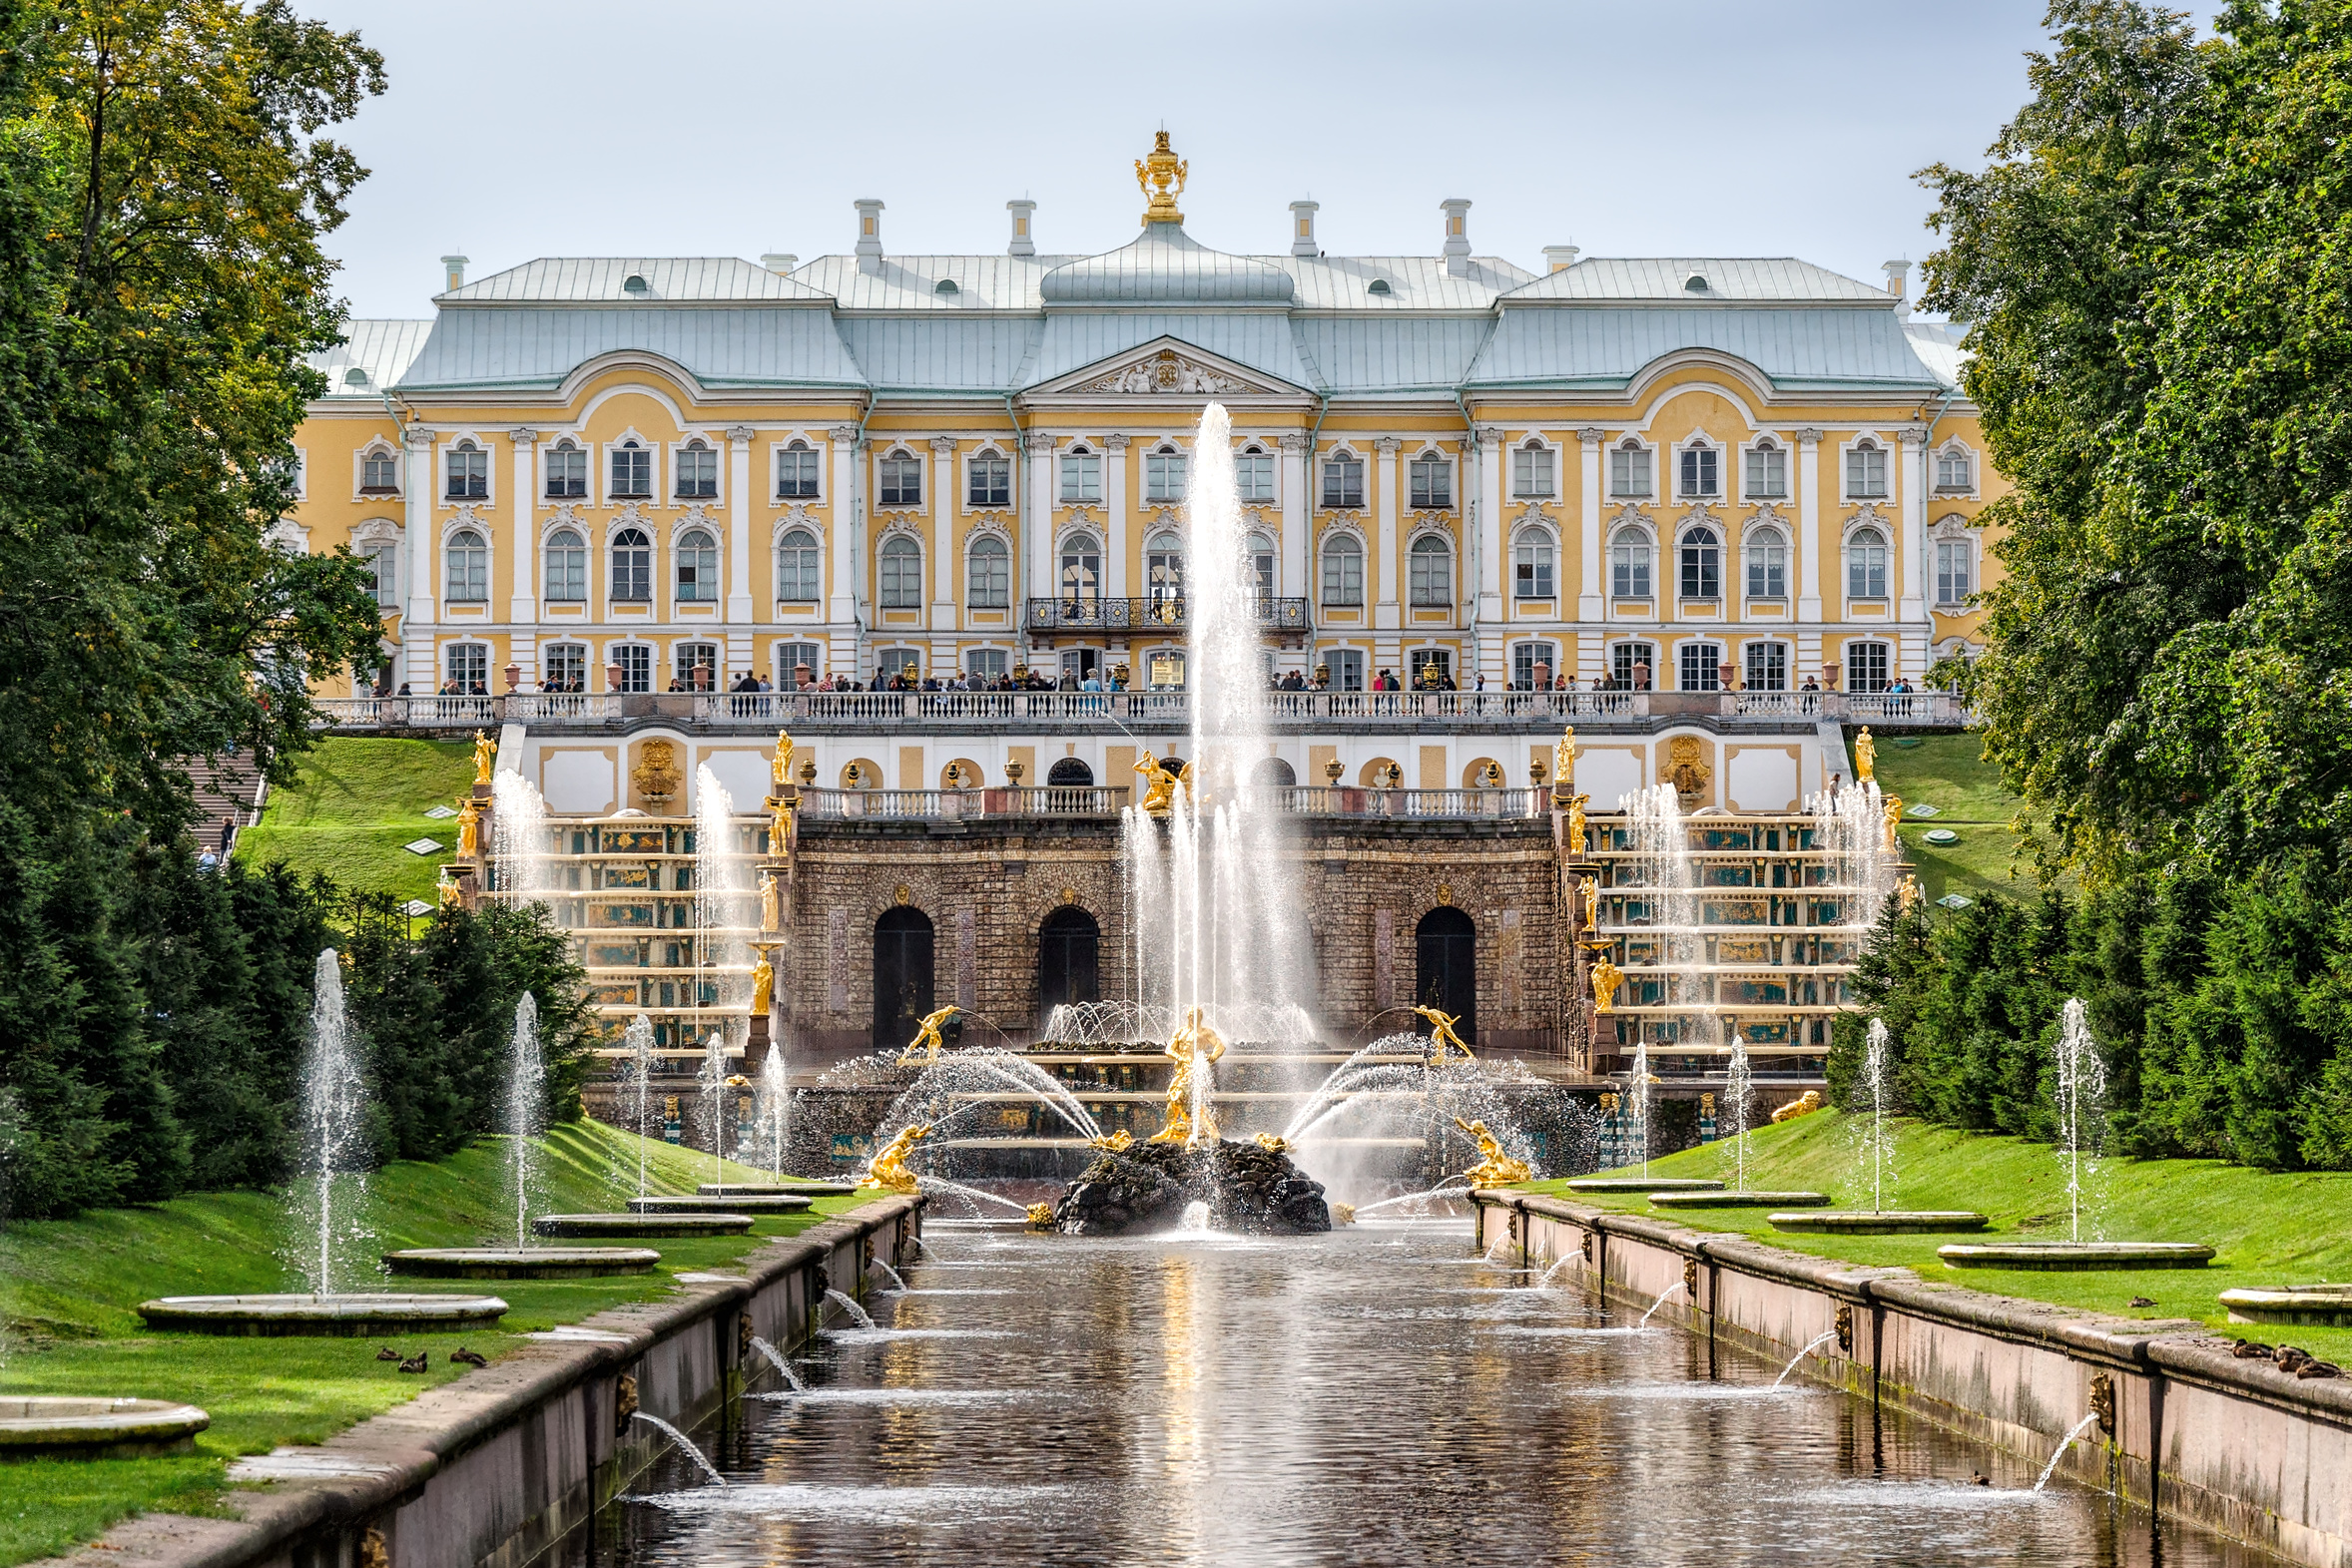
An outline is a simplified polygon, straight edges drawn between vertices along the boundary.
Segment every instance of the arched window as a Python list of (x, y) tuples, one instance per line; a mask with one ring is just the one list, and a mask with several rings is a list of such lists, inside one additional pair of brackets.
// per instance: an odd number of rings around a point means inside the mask
[(1941, 449), (1937, 454), (1935, 487), (1938, 492), (1964, 494), (1973, 488), (1973, 468), (1972, 453), (1964, 446), (1953, 444)]
[(1756, 500), (1785, 498), (1788, 494), (1786, 450), (1768, 436), (1759, 439), (1745, 454), (1744, 488), (1747, 498)]
[(813, 532), (797, 528), (784, 533), (777, 547), (777, 599), (787, 603), (815, 603), (819, 600), (821, 587), (819, 542)]
[(874, 1045), (878, 1050), (904, 1047), (914, 1038), (919, 1020), (933, 1010), (934, 927), (928, 916), (910, 905), (897, 905), (885, 911), (876, 923), (873, 943), (874, 1007)]
[(1296, 787), (1296, 772), (1287, 760), (1277, 757), (1267, 757), (1254, 764), (1251, 773), (1251, 782), (1254, 785), (1282, 788)]
[(1075, 905), (1065, 904), (1048, 913), (1039, 931), (1039, 1013), (1041, 1026), (1058, 1006), (1099, 1001), (1099, 926), (1093, 915)]
[(1554, 597), (1554, 549), (1551, 535), (1542, 529), (1530, 528), (1521, 533), (1514, 547), (1514, 597), (1521, 600), (1548, 600)]
[(587, 453), (569, 438), (560, 439), (545, 455), (545, 494), (548, 499), (562, 500), (585, 498), (587, 491), (586, 473)]
[(1707, 526), (1696, 526), (1685, 531), (1679, 544), (1680, 596), (1686, 599), (1714, 599), (1720, 596), (1720, 546), (1717, 534)]
[(715, 498), (718, 493), (717, 452), (699, 439), (690, 439), (679, 453), (675, 486), (676, 496), (681, 499)]
[(632, 527), (622, 529), (614, 536), (612, 547), (611, 597), (615, 602), (646, 603), (652, 600), (651, 583), (652, 548), (650, 539), (644, 531)]
[(1721, 495), (1720, 452), (1702, 440), (1695, 439), (1679, 453), (1678, 495), (1688, 499), (1713, 499)]
[(1437, 450), (1426, 450), (1411, 462), (1409, 471), (1411, 504), (1414, 509), (1443, 510), (1452, 508), (1451, 465)]
[(1059, 593), (1064, 604), (1072, 606), (1098, 605), (1101, 591), (1101, 560), (1099, 543), (1090, 533), (1072, 533), (1063, 541), (1059, 563)]
[(1409, 576), (1411, 604), (1416, 607), (1442, 607), (1452, 604), (1451, 549), (1445, 540), (1434, 535), (1426, 535), (1413, 544), (1409, 557)]
[(1247, 551), (1253, 591), (1262, 598), (1270, 598), (1275, 594), (1277, 586), (1277, 553), (1272, 538), (1264, 532), (1252, 531), (1247, 538)]
[(470, 529), (462, 529), (451, 535), (446, 551), (446, 598), (452, 603), (481, 603), (488, 599), (488, 551), (482, 534)]
[(1071, 757), (1066, 757), (1054, 762), (1048, 771), (1045, 783), (1050, 787), (1091, 787), (1095, 782), (1091, 767), (1083, 760)]
[(1092, 453), (1082, 443), (1073, 447), (1060, 460), (1060, 484), (1059, 499), (1064, 504), (1099, 504), (1102, 499), (1101, 455)]
[(796, 439), (780, 450), (777, 457), (778, 471), (778, 498), (783, 499), (815, 500), (819, 497), (820, 455), (803, 441)]
[(547, 541), (544, 556), (545, 598), (551, 602), (567, 603), (584, 601), (586, 597), (586, 550), (582, 536), (570, 529), (558, 529)]
[(972, 608), (989, 609), (1005, 609), (1009, 602), (1009, 554), (1004, 541), (992, 535), (983, 534), (974, 539), (967, 560), (967, 605)]
[(460, 440), (448, 454), (446, 498), (452, 501), (479, 500), (487, 498), (488, 480), (488, 455), (471, 440)]
[(713, 536), (700, 528), (686, 531), (679, 539), (676, 557), (676, 600), (681, 603), (708, 603), (717, 601), (719, 581), (718, 557)]
[(611, 483), (610, 499), (649, 499), (652, 495), (651, 450), (632, 437), (624, 440), (612, 449), (610, 456)]
[(1651, 452), (1633, 438), (1629, 437), (1609, 453), (1610, 493), (1613, 497), (1628, 498), (1648, 497), (1652, 492)]
[(992, 448), (984, 448), (971, 456), (967, 472), (967, 505), (976, 508), (1001, 508), (1010, 505), (1010, 465), (1008, 457)]
[(1855, 499), (1882, 498), (1888, 495), (1887, 450), (1867, 436), (1856, 442), (1845, 454), (1846, 495)]
[(1162, 532), (1151, 539), (1148, 548), (1146, 566), (1149, 597), (1155, 603), (1181, 600), (1184, 596), (1184, 562), (1181, 539), (1173, 532)]
[(1622, 599), (1649, 599), (1652, 593), (1651, 576), (1652, 553), (1650, 539), (1636, 528), (1626, 528), (1614, 537), (1611, 547), (1611, 592), (1614, 597)]
[(399, 484), (399, 458), (392, 449), (378, 445), (362, 453), (360, 494), (370, 496), (385, 496), (397, 494)]
[(1848, 597), (1859, 599), (1885, 599), (1888, 595), (1888, 548), (1885, 535), (1874, 528), (1866, 527), (1857, 531), (1848, 542)]
[(1513, 496), (1519, 498), (1546, 498), (1554, 495), (1554, 453), (1539, 439), (1532, 437), (1513, 453)]
[[(1475, 960), (1475, 927), (1470, 916), (1458, 907), (1442, 904), (1431, 909), (1417, 925), (1415, 1003), (1453, 1015), (1455, 1033), (1467, 1043), (1474, 1043), (1476, 991)], [(1425, 1032), (1432, 1027), (1425, 1019), (1418, 1027)]]
[(1333, 533), (1325, 542), (1322, 558), (1322, 603), (1327, 606), (1344, 607), (1361, 607), (1365, 601), (1364, 552), (1358, 540), (1349, 533)]
[(1144, 498), (1148, 502), (1173, 504), (1183, 501), (1187, 479), (1187, 456), (1171, 445), (1165, 443), (1146, 455), (1144, 462), (1145, 476)]
[(880, 460), (878, 505), (884, 507), (917, 507), (921, 505), (923, 460), (899, 448)]
[(1677, 648), (1677, 686), (1682, 691), (1716, 691), (1721, 689), (1722, 648), (1718, 645), (1704, 642), (1685, 642)]
[(884, 541), (880, 553), (881, 575), (881, 606), (885, 609), (918, 609), (922, 602), (922, 567), (920, 549), (912, 539), (899, 535)]
[(1237, 495), (1245, 503), (1272, 503), (1276, 498), (1274, 456), (1253, 442), (1235, 457)]
[(1784, 599), (1787, 594), (1787, 545), (1785, 536), (1776, 528), (1762, 527), (1750, 529), (1745, 539), (1747, 596), (1754, 599)]

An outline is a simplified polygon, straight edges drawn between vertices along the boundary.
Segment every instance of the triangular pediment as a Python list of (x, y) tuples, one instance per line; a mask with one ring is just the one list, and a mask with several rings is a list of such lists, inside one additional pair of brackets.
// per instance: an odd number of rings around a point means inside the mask
[(1028, 395), (1067, 396), (1148, 396), (1188, 398), (1264, 397), (1303, 398), (1311, 395), (1305, 388), (1243, 365), (1168, 335), (1138, 347), (1128, 349), (1040, 384)]

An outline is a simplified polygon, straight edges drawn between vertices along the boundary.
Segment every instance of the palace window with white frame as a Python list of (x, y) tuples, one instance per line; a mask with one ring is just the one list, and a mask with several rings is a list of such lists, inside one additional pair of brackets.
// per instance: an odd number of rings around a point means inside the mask
[(1744, 481), (1746, 495), (1753, 499), (1784, 499), (1788, 496), (1787, 451), (1769, 438), (1764, 438), (1746, 450)]
[(361, 459), (361, 474), (360, 493), (364, 495), (381, 496), (398, 494), (399, 460), (396, 453), (378, 448), (364, 453)]
[(1654, 645), (1640, 642), (1624, 642), (1611, 645), (1609, 652), (1611, 680), (1621, 688), (1648, 690), (1654, 678), (1656, 663)]
[(460, 440), (447, 455), (446, 500), (457, 501), (486, 499), (488, 492), (488, 454), (469, 440)]
[(1888, 481), (1887, 449), (1866, 437), (1845, 452), (1846, 493), (1848, 497), (1860, 499), (1883, 498), (1889, 494)]
[(922, 565), (919, 545), (901, 534), (885, 541), (880, 550), (881, 606), (884, 609), (918, 609), (922, 602)]
[(1341, 453), (1326, 460), (1323, 465), (1322, 506), (1327, 509), (1361, 509), (1364, 505), (1364, 462), (1359, 458), (1349, 453)]
[(1787, 545), (1785, 537), (1777, 528), (1761, 527), (1750, 530), (1745, 540), (1747, 596), (1752, 599), (1776, 600), (1785, 598), (1787, 593)]
[(699, 439), (689, 440), (679, 453), (676, 464), (675, 495), (678, 499), (696, 499), (715, 498), (718, 494), (718, 453)]
[(1453, 505), (1451, 480), (1453, 468), (1447, 459), (1435, 451), (1426, 451), (1410, 463), (1410, 487), (1412, 508), (1419, 510), (1450, 510)]
[(1322, 554), (1322, 603), (1327, 606), (1357, 608), (1365, 603), (1364, 551), (1359, 541), (1352, 535), (1337, 532), (1326, 541)]
[(718, 553), (713, 535), (701, 529), (691, 529), (679, 538), (676, 555), (676, 600), (681, 603), (715, 603), (719, 597)]
[(652, 599), (652, 543), (645, 531), (633, 527), (623, 529), (614, 536), (612, 546), (611, 597), (616, 603), (650, 603)]
[(992, 535), (983, 534), (972, 542), (967, 558), (967, 607), (977, 609), (1006, 609), (1009, 603), (1009, 552), (1004, 541)]
[(1185, 566), (1181, 540), (1173, 533), (1163, 532), (1150, 539), (1146, 557), (1146, 576), (1148, 596), (1155, 604), (1179, 600), (1184, 597), (1184, 576)]
[(1857, 693), (1884, 693), (1891, 682), (1891, 665), (1889, 645), (1881, 641), (1848, 642), (1845, 650), (1849, 691)]
[(1721, 493), (1719, 452), (1713, 447), (1694, 444), (1682, 449), (1679, 455), (1678, 493), (1682, 498), (1703, 500), (1717, 498)]
[(453, 603), (483, 603), (488, 599), (488, 550), (483, 535), (471, 529), (461, 529), (450, 537), (446, 552), (446, 599)]
[(1519, 498), (1547, 498), (1554, 495), (1554, 455), (1551, 449), (1537, 441), (1530, 441), (1513, 452), (1513, 496)]
[(1677, 648), (1677, 690), (1707, 693), (1721, 690), (1720, 670), (1722, 651), (1719, 645), (1701, 642), (1685, 642)]
[(1720, 543), (1713, 529), (1702, 525), (1686, 529), (1679, 544), (1679, 563), (1680, 597), (1687, 600), (1712, 600), (1720, 597)]
[(907, 648), (881, 649), (877, 653), (877, 670), (885, 680), (903, 672), (910, 681), (918, 678), (920, 671), (920, 655), (918, 650)]
[(1856, 531), (1847, 545), (1848, 595), (1854, 599), (1885, 599), (1888, 595), (1888, 576), (1889, 554), (1886, 537), (1876, 529), (1867, 527)]
[(916, 507), (921, 506), (923, 459), (901, 452), (895, 452), (881, 459), (879, 465), (879, 507)]
[(1102, 457), (1079, 446), (1061, 457), (1059, 496), (1062, 505), (1100, 503), (1102, 499)]
[(1936, 488), (1939, 492), (1964, 494), (1973, 488), (1973, 466), (1972, 455), (1966, 448), (1948, 447), (1937, 453), (1936, 472)]
[(1254, 445), (1237, 454), (1235, 461), (1237, 493), (1243, 503), (1273, 503), (1276, 499), (1275, 457)]
[(1788, 645), (1781, 642), (1749, 642), (1743, 649), (1743, 684), (1746, 690), (1762, 692), (1785, 692), (1788, 688)]
[(680, 684), (689, 690), (715, 690), (717, 686), (717, 646), (708, 642), (685, 642), (674, 645), (673, 654), (674, 673)]
[(1145, 501), (1172, 504), (1183, 501), (1187, 479), (1187, 455), (1171, 448), (1163, 448), (1147, 453), (1144, 460)]
[(1533, 690), (1538, 666), (1542, 667), (1546, 681), (1558, 675), (1557, 650), (1554, 644), (1539, 642), (1521, 642), (1513, 645), (1511, 653), (1512, 687), (1519, 690)]
[(976, 682), (992, 683), (1007, 677), (1009, 669), (1009, 655), (1005, 649), (968, 649), (963, 656), (966, 675)]
[(809, 530), (796, 528), (786, 532), (777, 545), (777, 600), (787, 603), (817, 603), (821, 591), (821, 549), (817, 537)]
[(1099, 603), (1101, 591), (1101, 546), (1091, 534), (1081, 532), (1070, 535), (1063, 543), (1059, 560), (1058, 590), (1062, 601), (1073, 608)]
[(1329, 674), (1329, 689), (1338, 692), (1361, 692), (1365, 690), (1365, 655), (1361, 650), (1342, 648), (1328, 648), (1321, 653), (1318, 660)]
[(1959, 607), (1965, 605), (1973, 590), (1973, 552), (1971, 544), (1964, 540), (1947, 540), (1936, 543), (1937, 605), (1945, 607)]
[(635, 439), (627, 439), (612, 449), (610, 455), (610, 499), (650, 499), (652, 495), (652, 454), (650, 449)]
[(1273, 597), (1277, 584), (1277, 554), (1272, 538), (1262, 531), (1252, 531), (1246, 541), (1246, 556), (1254, 592), (1263, 600)]
[(553, 693), (578, 693), (586, 690), (586, 646), (578, 643), (552, 643), (543, 649), (542, 690)]
[(620, 691), (625, 694), (645, 694), (652, 690), (653, 648), (642, 644), (620, 644), (610, 650), (610, 662), (619, 666), (621, 673)]
[(544, 494), (547, 499), (556, 500), (583, 499), (587, 494), (587, 453), (568, 439), (560, 440), (543, 458), (545, 469)]
[(1452, 580), (1452, 552), (1447, 540), (1427, 535), (1414, 542), (1409, 554), (1410, 603), (1416, 608), (1436, 608), (1449, 606), (1453, 603)]
[(550, 536), (544, 550), (543, 572), (544, 598), (551, 603), (583, 603), (587, 597), (587, 550), (580, 533), (567, 528), (560, 529)]
[(1010, 462), (1006, 455), (985, 449), (970, 459), (967, 477), (967, 506), (985, 508), (1002, 508), (1010, 505)]
[(1616, 535), (1611, 547), (1611, 594), (1615, 599), (1649, 600), (1652, 592), (1652, 555), (1650, 539), (1637, 530), (1627, 529)]
[(489, 648), (486, 644), (468, 642), (448, 645), (445, 654), (445, 666), (448, 681), (454, 685), (458, 695), (487, 696)]
[(802, 441), (795, 439), (777, 453), (777, 495), (780, 500), (814, 500), (820, 496), (821, 455)]
[(814, 642), (786, 642), (777, 645), (775, 651), (776, 676), (775, 684), (780, 691), (792, 691), (798, 687), (800, 669), (807, 667), (813, 681), (822, 670), (820, 645)]
[(1651, 451), (1630, 440), (1611, 451), (1609, 455), (1610, 492), (1613, 497), (1630, 498), (1649, 497), (1652, 493), (1652, 478)]
[(397, 569), (399, 549), (398, 544), (380, 542), (363, 545), (355, 554), (368, 570), (373, 599), (380, 607), (391, 608), (397, 606)]
[(1554, 548), (1550, 534), (1539, 530), (1530, 530), (1521, 534), (1514, 547), (1514, 598), (1521, 600), (1551, 600), (1554, 596)]
[(1440, 684), (1453, 680), (1453, 655), (1451, 650), (1439, 649), (1417, 649), (1410, 652), (1410, 679), (1412, 687), (1419, 690), (1426, 682)]

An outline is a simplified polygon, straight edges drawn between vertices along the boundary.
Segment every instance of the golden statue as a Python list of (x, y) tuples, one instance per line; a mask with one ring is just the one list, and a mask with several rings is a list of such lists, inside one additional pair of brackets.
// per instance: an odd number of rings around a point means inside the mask
[(1573, 728), (1565, 729), (1555, 749), (1553, 772), (1555, 792), (1564, 796), (1572, 791), (1574, 784), (1574, 764), (1576, 755)]
[(1087, 1140), (1088, 1146), (1115, 1154), (1123, 1153), (1132, 1146), (1134, 1141), (1129, 1133), (1122, 1129), (1105, 1136), (1100, 1136)]
[(461, 808), (458, 813), (459, 833), (458, 854), (460, 858), (476, 858), (479, 854), (479, 829), (482, 813), (478, 802), (469, 797), (461, 797)]
[(1355, 1206), (1337, 1202), (1332, 1202), (1327, 1205), (1334, 1227), (1355, 1224), (1357, 1210)]
[(1597, 877), (1585, 877), (1580, 880), (1584, 906), (1584, 924), (1587, 932), (1598, 931), (1598, 908), (1600, 889)]
[(1454, 1027), (1459, 1018), (1433, 1007), (1416, 1005), (1410, 1010), (1432, 1024), (1433, 1063), (1444, 1063), (1450, 1049), (1459, 1052), (1464, 1060), (1475, 1060), (1473, 1053), (1456, 1032)]
[(939, 1028), (960, 1009), (951, 1005), (933, 1011), (919, 1021), (917, 1037), (909, 1043), (900, 1059), (900, 1063), (920, 1059), (936, 1061), (944, 1045)]
[(1278, 1155), (1286, 1155), (1291, 1147), (1287, 1140), (1277, 1135), (1265, 1133), (1261, 1133), (1255, 1136), (1255, 1141), (1261, 1148)]
[(495, 749), (483, 732), (476, 730), (473, 739), (473, 758), (475, 769), (475, 784), (491, 784), (494, 765)]
[(1151, 752), (1146, 750), (1131, 771), (1147, 780), (1146, 793), (1140, 807), (1149, 814), (1155, 816), (1166, 816), (1172, 806), (1177, 778), (1164, 770)]
[(1027, 1206), (1024, 1212), (1026, 1226), (1035, 1229), (1051, 1228), (1053, 1221), (1053, 1210), (1050, 1204), (1041, 1203)]
[(1580, 857), (1586, 853), (1586, 825), (1584, 807), (1589, 798), (1589, 794), (1577, 793), (1568, 798), (1568, 843), (1571, 854)]
[(788, 733), (779, 730), (771, 765), (772, 794), (782, 796), (793, 786), (791, 767), (796, 748)]
[(1189, 1143), (1197, 1140), (1215, 1141), (1221, 1136), (1211, 1108), (1204, 1102), (1197, 1129), (1192, 1120), (1190, 1110), (1196, 1064), (1213, 1064), (1225, 1054), (1227, 1045), (1222, 1036), (1204, 1021), (1202, 1008), (1194, 1005), (1164, 1051), (1174, 1061), (1162, 1128), (1147, 1141), (1155, 1143)]
[(769, 955), (769, 944), (756, 944), (755, 962), (752, 967), (753, 995), (751, 1011), (754, 1017), (767, 1016), (773, 1009), (774, 971)]
[(1139, 185), (1148, 203), (1142, 219), (1143, 224), (1164, 223), (1182, 224), (1184, 218), (1175, 205), (1175, 198), (1182, 192), (1188, 173), (1188, 164), (1173, 153), (1168, 134), (1164, 129), (1157, 133), (1153, 150), (1147, 159), (1135, 161), (1135, 170)]
[(444, 873), (436, 884), (437, 902), (441, 908), (455, 908), (461, 905), (462, 891), (458, 883)]
[(910, 1123), (897, 1134), (889, 1144), (872, 1158), (866, 1175), (858, 1184), (859, 1190), (873, 1190), (903, 1194), (914, 1194), (919, 1188), (918, 1178), (903, 1164), (915, 1145), (930, 1131), (927, 1125)]
[(1791, 1120), (1821, 1108), (1823, 1102), (1819, 1091), (1807, 1090), (1799, 1099), (1783, 1105), (1772, 1113), (1771, 1121), (1776, 1124)]
[(781, 879), (773, 874), (765, 874), (761, 880), (763, 931), (780, 931), (782, 927), (781, 916)]
[(793, 830), (794, 806), (790, 800), (780, 797), (771, 797), (769, 804), (772, 813), (770, 855), (781, 856), (788, 854)]
[(1886, 847), (1891, 851), (1899, 848), (1898, 827), (1902, 818), (1903, 802), (1900, 796), (1888, 795), (1884, 797), (1884, 824)]
[(1475, 1141), (1480, 1158), (1479, 1162), (1464, 1173), (1472, 1189), (1501, 1187), (1527, 1181), (1532, 1173), (1527, 1163), (1509, 1157), (1481, 1121), (1465, 1122), (1457, 1116), (1455, 1125)]
[(1592, 966), (1591, 976), (1597, 1013), (1611, 1013), (1614, 994), (1624, 979), (1623, 973), (1610, 958), (1602, 956)]
[(1899, 907), (1907, 913), (1916, 908), (1922, 893), (1921, 885), (1916, 875), (1907, 873), (1900, 880), (1898, 884)]
[(1867, 726), (1860, 731), (1854, 744), (1854, 753), (1857, 784), (1868, 784), (1874, 782), (1875, 756), (1875, 743)]

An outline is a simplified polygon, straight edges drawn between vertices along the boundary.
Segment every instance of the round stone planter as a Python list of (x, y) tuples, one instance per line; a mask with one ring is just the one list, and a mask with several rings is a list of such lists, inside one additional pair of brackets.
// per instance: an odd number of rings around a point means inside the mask
[(2082, 1271), (2202, 1268), (2214, 1255), (2212, 1248), (2191, 1244), (2109, 1242), (2087, 1243), (2019, 1241), (1993, 1244), (1954, 1245), (1938, 1250), (1946, 1267), (2018, 1270)]
[(193, 1449), (195, 1434), (209, 1427), (209, 1414), (201, 1408), (165, 1400), (85, 1397), (0, 1397), (0, 1459), (44, 1457), (138, 1457), (183, 1452)]
[(1749, 1191), (1681, 1192), (1660, 1191), (1651, 1193), (1650, 1201), (1654, 1207), (1666, 1209), (1708, 1209), (1753, 1208), (1782, 1209), (1828, 1206), (1833, 1200), (1826, 1194), (1803, 1192), (1759, 1192)]
[(2235, 1289), (2222, 1293), (2219, 1298), (2231, 1322), (2318, 1325), (2352, 1325), (2352, 1285), (2319, 1284), (2271, 1290)]
[(402, 1251), (383, 1255), (383, 1262), (390, 1274), (429, 1278), (462, 1279), (561, 1279), (641, 1274), (650, 1272), (662, 1256), (656, 1250), (624, 1248), (552, 1248), (428, 1249)]
[(725, 1198), (740, 1196), (798, 1196), (810, 1198), (851, 1195), (858, 1190), (854, 1183), (798, 1181), (786, 1183), (766, 1184), (701, 1184), (696, 1191), (700, 1197)]
[(1722, 1190), (1724, 1184), (1719, 1180), (1627, 1177), (1597, 1177), (1572, 1180), (1566, 1184), (1569, 1191), (1582, 1193), (1623, 1194), (1678, 1193)]
[(1768, 1216), (1768, 1224), (1783, 1232), (1846, 1235), (1931, 1234), (1982, 1231), (1989, 1222), (1985, 1215), (1971, 1212), (1901, 1211), (1823, 1211), (1812, 1213), (1775, 1213)]
[(728, 1196), (659, 1196), (627, 1200), (627, 1207), (632, 1213), (651, 1215), (734, 1214), (768, 1215), (806, 1212), (812, 1207), (813, 1199), (807, 1196), (784, 1194), (750, 1194), (739, 1191)]
[(494, 1325), (509, 1307), (497, 1297), (383, 1294), (330, 1296), (294, 1295), (218, 1296), (166, 1298), (142, 1303), (137, 1309), (151, 1328), (228, 1335), (269, 1336), (374, 1336)]
[(738, 1212), (714, 1213), (553, 1215), (539, 1218), (531, 1222), (535, 1234), (556, 1238), (684, 1238), (739, 1235), (749, 1231), (755, 1222), (753, 1215)]

